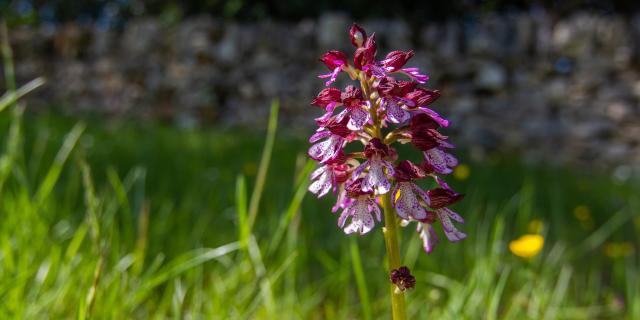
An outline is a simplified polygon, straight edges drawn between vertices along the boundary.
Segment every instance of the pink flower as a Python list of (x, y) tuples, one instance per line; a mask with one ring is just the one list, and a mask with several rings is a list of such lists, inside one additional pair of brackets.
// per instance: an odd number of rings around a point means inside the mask
[(343, 53), (339, 51), (332, 50), (324, 54), (320, 60), (333, 72), (318, 76), (320, 78), (330, 78), (325, 84), (325, 86), (328, 86), (335, 82), (339, 73), (343, 70), (344, 67), (348, 65), (347, 56)]
[(391, 194), (392, 205), (395, 209), (399, 217), (405, 220), (418, 220), (425, 219), (428, 214), (419, 200), (420, 198), (426, 207), (430, 204), (430, 200), (427, 194), (418, 186), (411, 181), (423, 178), (426, 176), (424, 171), (419, 167), (407, 160), (403, 160), (395, 169), (395, 176), (397, 183)]
[(454, 147), (449, 143), (447, 141), (447, 137), (441, 134), (437, 130), (440, 124), (428, 115), (421, 113), (414, 114), (411, 120), (409, 128), (412, 144), (421, 151), (425, 151), (435, 147)]
[[(308, 151), (308, 155), (313, 159), (323, 164), (337, 159), (347, 142), (350, 132), (346, 125), (349, 119), (346, 117), (341, 121), (339, 122), (334, 119), (330, 119), (327, 125), (318, 129), (318, 130), (309, 140), (310, 142), (315, 143)], [(325, 140), (321, 142), (316, 142), (324, 138)]]
[(449, 174), (453, 172), (452, 168), (458, 165), (458, 160), (452, 155), (437, 147), (435, 147), (423, 152), (425, 158), (425, 162), (429, 164), (433, 169), (436, 173), (443, 174)]
[(309, 191), (315, 194), (320, 198), (326, 194), (333, 188), (335, 194), (339, 185), (345, 182), (349, 177), (350, 166), (345, 163), (346, 158), (340, 150), (340, 154), (334, 159), (328, 162), (314, 171), (311, 175), (311, 180), (315, 180), (308, 188)]
[(387, 193), (391, 188), (391, 184), (385, 173), (385, 168), (389, 176), (393, 175), (394, 171), (393, 165), (389, 161), (385, 160), (392, 152), (388, 146), (384, 144), (377, 138), (372, 138), (365, 148), (365, 155), (368, 159), (355, 169), (353, 173), (352, 179), (357, 179), (365, 170), (369, 170), (364, 175), (362, 185), (362, 190), (368, 192), (374, 192), (379, 195)]
[(311, 104), (322, 108), (326, 110), (326, 111), (333, 110), (336, 106), (340, 105), (342, 101), (341, 96), (341, 91), (336, 88), (324, 88), (317, 96), (317, 97), (312, 100)]
[[(370, 193), (363, 190), (362, 187), (362, 179), (358, 179), (347, 186), (347, 195), (354, 200), (345, 207), (338, 220), (338, 226), (343, 229), (346, 234), (356, 233), (365, 234), (373, 228), (375, 224), (374, 219), (371, 213), (375, 212), (377, 220), (381, 221), (381, 212), (378, 206), (370, 197)], [(346, 222), (350, 217), (350, 223), (346, 226)]]
[(394, 79), (386, 77), (381, 80), (377, 87), (380, 93), (383, 97), (382, 103), (386, 111), (386, 120), (398, 124), (404, 123), (411, 118), (411, 113), (403, 108), (403, 105), (406, 105), (408, 101), (402, 97), (407, 94), (415, 88), (417, 84), (415, 82), (403, 81), (397, 81)]
[(374, 33), (369, 37), (368, 37), (363, 46), (358, 48), (354, 55), (354, 65), (356, 69), (364, 71), (368, 75), (376, 77), (380, 79), (386, 77), (386, 72), (383, 66), (375, 60), (375, 56), (377, 51), (377, 46)]
[(398, 70), (402, 68), (408, 61), (410, 59), (414, 56), (414, 52), (412, 51), (405, 52), (401, 51), (392, 51), (387, 55), (385, 59), (381, 61), (383, 65), (385, 70), (390, 73)]
[(367, 66), (375, 63), (375, 57), (377, 50), (377, 46), (375, 38), (375, 34), (373, 34), (366, 39), (363, 46), (359, 47), (355, 52), (354, 57), (354, 65), (356, 69), (360, 70), (364, 70), (363, 68)]
[(431, 201), (430, 207), (434, 209), (436, 214), (442, 225), (446, 236), (452, 242), (456, 242), (466, 238), (466, 234), (456, 229), (451, 220), (461, 223), (464, 223), (464, 219), (459, 215), (446, 207), (461, 200), (464, 196), (450, 189), (441, 188), (437, 188), (427, 191), (427, 193)]
[(324, 115), (315, 119), (320, 126), (324, 126), (333, 114), (334, 109), (338, 106), (342, 104), (341, 99), (341, 91), (336, 88), (324, 88), (311, 103), (311, 104), (322, 108), (326, 111)]
[(441, 95), (439, 91), (435, 90), (430, 90), (422, 88), (416, 88), (408, 92), (404, 95), (404, 99), (408, 101), (408, 105), (412, 107), (419, 107), (428, 105), (437, 100)]
[(346, 127), (353, 131), (357, 131), (362, 130), (363, 126), (370, 121), (370, 114), (368, 110), (368, 102), (364, 101), (361, 90), (356, 88), (353, 86), (348, 86), (342, 96), (342, 102), (345, 107), (346, 108), (335, 117), (340, 122), (345, 116), (349, 115), (349, 120)]

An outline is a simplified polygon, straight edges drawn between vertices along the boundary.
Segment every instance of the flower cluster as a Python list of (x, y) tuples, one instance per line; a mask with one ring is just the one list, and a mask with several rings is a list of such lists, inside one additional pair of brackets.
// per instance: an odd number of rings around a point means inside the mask
[[(312, 144), (308, 152), (309, 156), (318, 162), (320, 167), (312, 173), (310, 191), (320, 198), (331, 191), (338, 196), (333, 211), (342, 210), (337, 225), (348, 234), (354, 233), (365, 234), (374, 228), (376, 220), (381, 222), (380, 196), (390, 197), (390, 201), (403, 225), (414, 223), (427, 252), (431, 252), (438, 240), (433, 226), (439, 221), (449, 241), (459, 241), (467, 236), (455, 228), (453, 221), (463, 223), (463, 218), (448, 207), (464, 197), (450, 188), (440, 177), (451, 173), (458, 162), (448, 151), (454, 147), (439, 130), (450, 123), (429, 107), (441, 95), (438, 91), (420, 87), (430, 78), (417, 68), (404, 66), (414, 55), (413, 51), (392, 51), (382, 60), (376, 60), (377, 47), (375, 34), (367, 35), (364, 29), (354, 23), (350, 31), (351, 43), (356, 47), (352, 62), (343, 51), (328, 51), (320, 59), (331, 72), (318, 76), (327, 80), (324, 88), (310, 104), (323, 109), (323, 114), (315, 120), (319, 127), (309, 140)], [(397, 152), (391, 145), (395, 143), (410, 143), (423, 154), (423, 161), (417, 164), (407, 160), (399, 160)], [(358, 86), (349, 85), (342, 90), (331, 86), (342, 73), (359, 82)], [(435, 188), (425, 191), (416, 185), (415, 180), (431, 178)], [(365, 147), (360, 151), (348, 152), (344, 149), (352, 142), (358, 141)]]

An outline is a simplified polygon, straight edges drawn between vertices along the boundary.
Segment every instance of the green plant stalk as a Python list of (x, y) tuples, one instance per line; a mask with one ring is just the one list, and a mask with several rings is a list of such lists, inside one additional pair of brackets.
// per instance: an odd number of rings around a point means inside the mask
[[(392, 208), (388, 193), (383, 195), (380, 198), (383, 208), (385, 225), (383, 231), (386, 247), (389, 270), (398, 269), (401, 265), (399, 239), (398, 226), (394, 209)], [(406, 310), (404, 292), (397, 289), (396, 284), (390, 283), (390, 289), (393, 319), (396, 320), (406, 320)]]
[[(380, 200), (383, 207), (385, 224), (383, 231), (386, 247), (389, 270), (389, 275), (391, 270), (398, 269), (401, 265), (399, 240), (398, 227), (395, 213), (389, 198), (389, 193), (380, 196)], [(363, 93), (369, 100), (371, 106), (370, 111), (373, 124), (372, 132), (373, 136), (379, 139), (383, 139), (380, 120), (377, 115), (379, 105), (378, 98), (373, 96), (370, 89), (371, 79), (367, 79), (366, 73), (359, 73), (358, 75)], [(404, 292), (398, 289), (395, 284), (390, 283), (390, 289), (393, 320), (406, 320), (406, 309), (404, 296)]]

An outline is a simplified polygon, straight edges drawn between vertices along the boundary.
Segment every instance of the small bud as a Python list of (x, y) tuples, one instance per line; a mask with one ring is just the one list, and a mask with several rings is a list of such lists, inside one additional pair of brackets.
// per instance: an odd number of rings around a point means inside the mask
[(437, 189), (428, 190), (427, 193), (431, 201), (430, 207), (436, 209), (448, 206), (455, 203), (461, 201), (464, 195), (449, 189), (439, 188), (435, 188)]
[(334, 50), (331, 50), (323, 55), (320, 59), (320, 61), (324, 63), (326, 65), (328, 69), (332, 70), (338, 67), (340, 67), (344, 65), (347, 65), (347, 55), (342, 52)]
[(415, 287), (416, 281), (415, 277), (410, 273), (410, 269), (405, 266), (401, 266), (400, 268), (392, 270), (390, 274), (390, 279), (393, 284), (395, 284), (400, 291), (404, 291), (408, 289), (411, 289)]
[(370, 159), (376, 156), (380, 158), (384, 158), (389, 156), (391, 154), (390, 147), (385, 144), (378, 138), (372, 138), (369, 142), (365, 147), (365, 156)]
[(384, 78), (378, 85), (378, 89), (383, 95), (392, 96), (398, 96), (402, 97), (406, 95), (412, 91), (416, 88), (417, 84), (416, 82), (408, 81), (399, 81), (394, 79)]
[(407, 62), (407, 61), (413, 57), (414, 53), (413, 51), (404, 52), (397, 50), (389, 53), (386, 57), (382, 62), (385, 67), (387, 68), (388, 72), (394, 72), (402, 68)]
[(354, 66), (361, 71), (364, 66), (371, 64), (375, 62), (375, 55), (377, 51), (377, 47), (375, 39), (375, 34), (372, 34), (365, 42), (363, 46), (358, 48), (354, 54)]
[(362, 46), (365, 41), (367, 40), (367, 36), (365, 30), (361, 27), (358, 25), (354, 23), (351, 28), (350, 31), (350, 36), (351, 42), (354, 46), (358, 48)]
[(404, 98), (413, 102), (416, 107), (419, 107), (429, 105), (440, 97), (440, 92), (436, 90), (431, 90), (420, 88), (416, 88), (411, 92), (407, 93)]
[(422, 168), (416, 165), (412, 162), (408, 160), (402, 160), (395, 168), (395, 172), (394, 176), (399, 182), (411, 181), (416, 179), (420, 179), (425, 178), (426, 174)]
[(332, 103), (336, 104), (340, 102), (341, 98), (341, 91), (336, 88), (324, 88), (310, 104), (323, 108), (325, 108)]

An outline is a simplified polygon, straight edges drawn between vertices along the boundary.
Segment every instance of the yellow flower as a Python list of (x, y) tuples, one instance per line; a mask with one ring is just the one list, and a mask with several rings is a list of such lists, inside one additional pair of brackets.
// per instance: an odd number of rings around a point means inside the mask
[(578, 220), (582, 221), (589, 220), (591, 219), (591, 215), (590, 210), (587, 206), (583, 205), (581, 205), (574, 208), (574, 215)]
[(631, 255), (635, 251), (633, 244), (630, 242), (623, 242), (617, 243), (609, 243), (605, 244), (604, 251), (607, 256), (612, 259), (621, 258)]
[(461, 164), (454, 168), (454, 170), (453, 175), (455, 179), (460, 180), (466, 180), (470, 175), (470, 167), (464, 164)]
[(517, 256), (525, 258), (530, 258), (536, 256), (540, 252), (544, 245), (544, 239), (541, 235), (535, 234), (527, 234), (509, 243), (509, 248), (512, 253)]
[(257, 172), (257, 168), (258, 170), (257, 164), (254, 162), (248, 162), (244, 164), (243, 170), (246, 176), (254, 176)]
[(591, 216), (591, 213), (590, 208), (584, 205), (578, 205), (580, 206), (575, 207), (573, 211), (573, 213), (577, 220), (579, 220), (581, 226), (586, 230), (590, 230), (594, 227), (594, 222)]
[(533, 219), (528, 225), (528, 231), (533, 234), (537, 234), (541, 233), (544, 227), (544, 224), (542, 220), (538, 219)]

